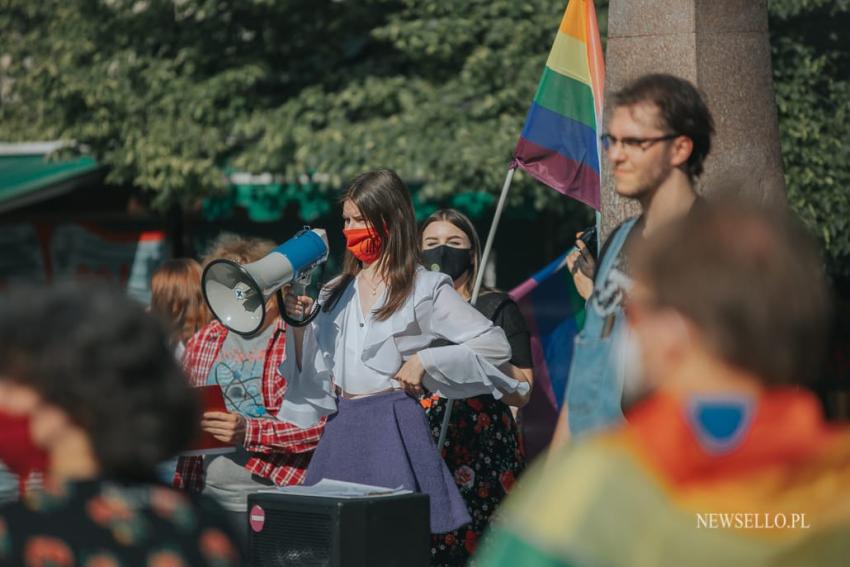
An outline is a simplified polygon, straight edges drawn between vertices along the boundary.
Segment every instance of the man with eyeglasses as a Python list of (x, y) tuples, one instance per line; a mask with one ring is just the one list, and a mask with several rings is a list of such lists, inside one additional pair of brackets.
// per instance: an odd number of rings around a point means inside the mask
[(626, 220), (609, 237), (602, 249), (598, 261), (594, 261), (583, 241), (576, 242), (579, 249), (568, 257), (568, 264), (578, 290), (587, 301), (585, 326), (576, 340), (566, 394), (566, 401), (553, 444), (556, 448), (570, 438), (616, 424), (623, 419), (622, 402), (625, 352), (620, 352), (630, 343), (622, 338), (624, 327), (622, 304), (629, 281), (629, 250), (660, 227), (687, 214), (698, 200), (694, 186), (709, 152), (714, 129), (712, 117), (699, 91), (688, 81), (667, 74), (653, 74), (640, 77), (613, 95), (613, 108), (606, 133), (601, 138), (608, 157), (618, 195), (640, 202), (643, 214)]

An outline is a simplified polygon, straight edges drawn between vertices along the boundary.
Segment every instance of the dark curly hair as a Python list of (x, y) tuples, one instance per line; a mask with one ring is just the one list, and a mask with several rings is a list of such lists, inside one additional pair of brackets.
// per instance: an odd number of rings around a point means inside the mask
[(32, 388), (47, 402), (61, 409), (87, 433), (102, 474), (113, 478), (152, 479), (154, 466), (185, 448), (193, 437), (199, 422), (199, 406), (172, 352), (166, 333), (161, 324), (119, 290), (91, 282), (63, 284), (52, 288), (15, 289), (4, 292), (0, 301), (0, 376)]

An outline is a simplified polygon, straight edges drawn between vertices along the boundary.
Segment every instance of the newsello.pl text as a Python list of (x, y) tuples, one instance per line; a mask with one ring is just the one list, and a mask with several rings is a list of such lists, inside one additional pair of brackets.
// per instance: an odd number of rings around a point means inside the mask
[(696, 513), (696, 524), (698, 529), (809, 529), (811, 525), (805, 513), (757, 513), (735, 512), (725, 512), (721, 513)]

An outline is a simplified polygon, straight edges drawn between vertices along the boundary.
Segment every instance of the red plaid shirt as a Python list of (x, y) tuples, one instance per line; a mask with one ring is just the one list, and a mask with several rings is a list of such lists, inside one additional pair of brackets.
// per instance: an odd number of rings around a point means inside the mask
[[(246, 418), (245, 449), (251, 454), (245, 466), (252, 473), (271, 480), (277, 485), (291, 485), (301, 483), (313, 452), (323, 431), (325, 419), (312, 428), (303, 429), (273, 418)], [(189, 340), (183, 359), (183, 366), (192, 387), (205, 385), (212, 367), (228, 334), (227, 328), (217, 321), (212, 321)], [(281, 405), (286, 389), (286, 381), (278, 370), (285, 357), (285, 335), (283, 322), (279, 319), (266, 350), (263, 372), (262, 390), (263, 402), (268, 415), (275, 416)], [(193, 492), (200, 492), (204, 486), (204, 469), (202, 457), (180, 457), (173, 483), (174, 487)]]

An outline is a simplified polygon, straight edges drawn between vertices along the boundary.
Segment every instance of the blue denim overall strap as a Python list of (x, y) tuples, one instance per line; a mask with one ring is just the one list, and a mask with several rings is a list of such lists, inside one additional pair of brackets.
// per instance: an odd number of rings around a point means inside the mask
[[(626, 220), (613, 236), (605, 255), (600, 261), (594, 282), (594, 291), (587, 303), (585, 325), (576, 338), (567, 386), (566, 399), (570, 432), (575, 437), (619, 422), (623, 417), (621, 406), (623, 382), (614, 357), (613, 346), (623, 324), (621, 297), (616, 297), (606, 310), (601, 308), (597, 297), (606, 289), (617, 284), (608, 280), (625, 243), (639, 217)], [(609, 332), (605, 333), (606, 325)]]

